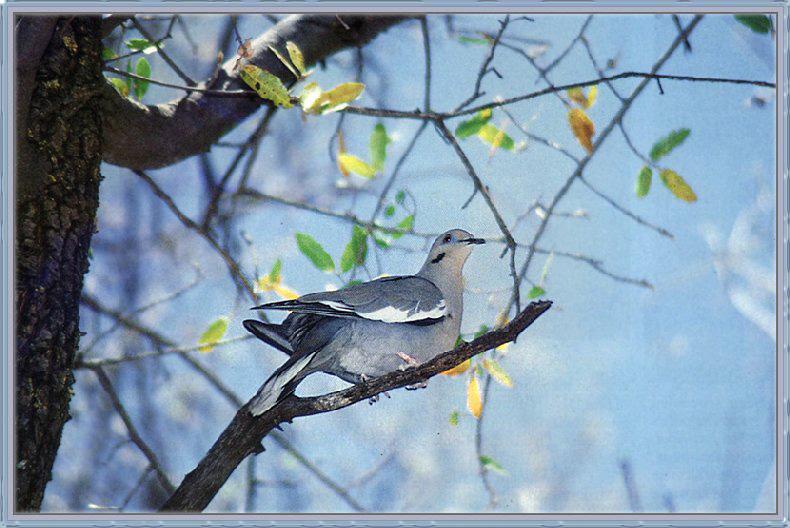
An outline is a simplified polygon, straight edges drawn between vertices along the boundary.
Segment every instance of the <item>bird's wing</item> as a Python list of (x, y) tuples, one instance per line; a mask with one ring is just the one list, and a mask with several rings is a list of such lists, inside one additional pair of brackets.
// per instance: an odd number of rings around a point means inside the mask
[(262, 309), (288, 310), (297, 313), (308, 313), (336, 317), (358, 317), (390, 323), (427, 323), (437, 322), (444, 317), (446, 310), (446, 302), (441, 292), (430, 280), (417, 276), (397, 276), (378, 279), (335, 291), (309, 294), (293, 300), (270, 303), (255, 307)]

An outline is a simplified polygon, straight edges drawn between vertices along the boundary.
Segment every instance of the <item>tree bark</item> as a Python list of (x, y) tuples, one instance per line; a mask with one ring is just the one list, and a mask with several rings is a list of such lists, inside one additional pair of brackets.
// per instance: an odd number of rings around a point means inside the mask
[(294, 418), (334, 411), (368, 399), (380, 393), (424, 381), (435, 375), (452, 368), (476, 355), (513, 340), (552, 306), (551, 301), (537, 301), (530, 304), (509, 323), (503, 327), (484, 334), (470, 343), (465, 343), (416, 367), (390, 373), (340, 391), (317, 397), (302, 398), (291, 395), (260, 416), (255, 417), (249, 412), (250, 401), (243, 406), (194, 470), (187, 474), (175, 492), (162, 507), (161, 511), (203, 511), (233, 472), (248, 455), (263, 452), (262, 440), (282, 423), (292, 423)]
[(29, 17), (18, 20), (16, 166), (16, 270), (15, 299), (16, 315), (15, 422), (16, 511), (39, 511), (60, 443), (63, 426), (69, 418), (69, 404), (74, 380), (72, 369), (79, 341), (79, 303), (97, 211), (102, 147), (102, 129), (100, 106), (102, 89), (100, 23), (99, 17), (71, 17), (58, 19)]

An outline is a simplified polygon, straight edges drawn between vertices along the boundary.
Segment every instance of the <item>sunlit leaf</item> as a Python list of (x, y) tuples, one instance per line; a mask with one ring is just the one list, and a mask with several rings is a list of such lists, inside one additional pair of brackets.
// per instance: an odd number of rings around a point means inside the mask
[(574, 102), (585, 109), (591, 108), (594, 104), (597, 98), (598, 91), (596, 85), (592, 85), (586, 94), (582, 87), (574, 87), (567, 90), (568, 97)]
[(508, 474), (504, 467), (493, 459), (492, 457), (484, 455), (479, 456), (479, 460), (482, 466), (487, 469), (498, 473), (504, 475)]
[(286, 47), (291, 61), (296, 68), (301, 77), (305, 75), (305, 66), (303, 54), (299, 48), (295, 43), (291, 41), (286, 41)]
[(288, 286), (282, 283), (281, 278), (276, 282), (271, 281), (271, 276), (267, 275), (258, 279), (255, 284), (256, 288), (256, 293), (271, 291), (275, 293), (281, 298), (285, 300), (292, 300), (298, 298), (299, 294)]
[[(141, 57), (136, 64), (135, 73), (141, 77), (150, 78), (151, 74), (151, 67), (147, 59)], [(134, 81), (134, 87), (135, 97), (140, 101), (147, 91), (149, 86), (149, 82), (136, 79)]]
[(282, 263), (281, 259), (278, 258), (273, 265), (268, 276), (272, 284), (276, 284), (280, 283), (281, 279), (281, 275)]
[(303, 87), (302, 91), (299, 97), (299, 100), (304, 112), (309, 114), (312, 113), (318, 113), (318, 101), (323, 92), (316, 82), (311, 82)]
[(456, 138), (463, 139), (472, 136), (478, 133), (483, 126), (488, 123), (492, 115), (491, 108), (477, 112), (471, 119), (462, 122), (456, 127), (455, 134)]
[(335, 268), (334, 262), (332, 258), (314, 238), (307, 234), (303, 233), (296, 233), (297, 245), (301, 253), (305, 255), (313, 264), (318, 269), (325, 272), (332, 272)]
[(528, 298), (531, 299), (535, 299), (545, 294), (547, 292), (541, 287), (536, 285), (531, 288), (528, 294)]
[(116, 78), (109, 78), (108, 80), (123, 97), (128, 97), (130, 92), (130, 83), (126, 79)]
[(385, 217), (392, 217), (395, 213), (396, 209), (394, 205), (390, 204), (385, 208), (384, 213)]
[(650, 158), (654, 163), (671, 152), (675, 148), (684, 142), (691, 132), (688, 128), (682, 128), (671, 132), (666, 136), (658, 140), (652, 147), (650, 153)]
[(597, 84), (590, 87), (587, 95), (585, 108), (588, 109), (592, 107), (595, 103), (597, 99), (598, 91)]
[(652, 182), (652, 170), (649, 166), (644, 166), (641, 170), (639, 174), (637, 179), (636, 190), (636, 197), (642, 198), (648, 194), (650, 190)]
[(515, 147), (515, 142), (505, 131), (489, 123), (487, 123), (481, 127), (477, 133), (477, 136), (484, 142), (488, 144), (492, 147), (492, 150), (499, 148), (510, 151), (513, 151)]
[(392, 242), (392, 238), (388, 235), (376, 232), (372, 234), (375, 244), (382, 249), (386, 249), (390, 247)]
[(354, 267), (364, 265), (366, 258), (368, 249), (367, 244), (367, 232), (360, 226), (354, 224), (352, 238), (346, 246), (341, 258), (340, 268), (343, 273), (350, 271)]
[(660, 177), (665, 186), (671, 191), (674, 196), (686, 202), (691, 203), (697, 201), (697, 197), (692, 189), (681, 176), (674, 171), (669, 169), (665, 169), (660, 172)]
[(458, 411), (454, 410), (450, 415), (448, 420), (451, 426), (457, 426), (459, 422), (460, 415)]
[(252, 39), (248, 39), (241, 43), (237, 49), (237, 55), (241, 58), (247, 58), (247, 59), (251, 58), (253, 54), (252, 49)]
[(739, 14), (733, 16), (737, 21), (749, 28), (756, 33), (765, 34), (770, 32), (772, 28), (771, 20), (768, 16), (759, 14)]
[(341, 110), (346, 107), (348, 103), (356, 99), (363, 93), (365, 86), (363, 83), (353, 82), (347, 82), (339, 85), (328, 91), (322, 92), (310, 106), (303, 104), (305, 112), (310, 113), (325, 114)]
[(456, 376), (464, 373), (470, 368), (471, 364), (471, 359), (468, 359), (463, 362), (448, 370), (441, 372), (441, 374), (449, 376)]
[(512, 388), (513, 384), (511, 379), (498, 362), (493, 359), (484, 359), (482, 363), (483, 368), (500, 384), (508, 388)]
[(338, 156), (338, 163), (340, 164), (341, 168), (347, 171), (369, 179), (374, 177), (376, 174), (376, 169), (369, 164), (358, 157), (347, 153), (340, 153)]
[(384, 125), (378, 122), (375, 126), (370, 138), (370, 152), (371, 166), (378, 172), (382, 172), (386, 158), (386, 149), (391, 140), (387, 134)]
[(482, 398), (480, 390), (479, 383), (475, 374), (470, 377), (467, 387), (467, 408), (474, 417), (479, 419), (482, 413)]
[(228, 327), (229, 319), (223, 316), (212, 322), (199, 338), (198, 343), (200, 345), (204, 345), (199, 348), (199, 352), (207, 353), (211, 351), (214, 347), (224, 336)]
[[(141, 51), (145, 54), (149, 54), (157, 51), (157, 47), (152, 42), (147, 39), (141, 38), (133, 38), (128, 40), (124, 43), (126, 47), (133, 51)], [(161, 43), (159, 47), (163, 47)]]
[[(401, 230), (405, 232), (412, 231), (414, 224), (414, 215), (410, 214), (398, 223), (396, 227)], [(393, 239), (399, 239), (404, 233), (398, 232), (392, 232), (391, 235)]]
[(102, 52), (102, 60), (109, 60), (117, 58), (118, 56), (113, 50), (107, 47), (103, 47)]
[(592, 153), (593, 146), (592, 143), (592, 137), (595, 133), (594, 124), (583, 110), (578, 108), (572, 108), (568, 114), (568, 118), (571, 129), (575, 137), (588, 153)]
[(263, 99), (271, 100), (275, 104), (289, 109), (293, 106), (291, 102), (289, 92), (280, 79), (276, 76), (251, 64), (246, 64), (239, 73), (242, 80), (254, 90)]
[(278, 59), (294, 76), (298, 80), (301, 76), (298, 70), (291, 64), (289, 60), (284, 57), (274, 46), (268, 45), (269, 50), (276, 55)]

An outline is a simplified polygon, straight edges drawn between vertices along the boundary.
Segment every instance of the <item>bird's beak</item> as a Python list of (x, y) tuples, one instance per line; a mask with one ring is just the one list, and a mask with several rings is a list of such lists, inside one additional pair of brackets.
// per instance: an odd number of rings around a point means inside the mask
[(481, 244), (485, 244), (485, 240), (481, 238), (468, 238), (461, 241), (471, 245), (472, 244), (478, 245)]

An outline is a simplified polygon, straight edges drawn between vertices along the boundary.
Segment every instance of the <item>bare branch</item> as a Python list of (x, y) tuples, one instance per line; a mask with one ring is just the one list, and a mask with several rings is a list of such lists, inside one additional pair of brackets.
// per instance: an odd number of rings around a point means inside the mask
[(338, 392), (311, 398), (300, 398), (294, 395), (287, 397), (274, 407), (258, 417), (253, 417), (249, 411), (250, 401), (243, 406), (203, 459), (194, 470), (187, 474), (177, 490), (163, 506), (161, 511), (201, 511), (206, 507), (230, 475), (247, 456), (261, 451), (260, 442), (278, 425), (291, 422), (297, 417), (329, 412), (349, 406), (380, 393), (424, 381), (478, 354), (514, 339), (550, 308), (551, 302), (543, 301), (530, 304), (509, 323), (501, 328), (487, 333), (471, 342), (462, 344), (453, 350), (441, 354), (421, 365), (401, 371), (396, 371)]

